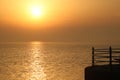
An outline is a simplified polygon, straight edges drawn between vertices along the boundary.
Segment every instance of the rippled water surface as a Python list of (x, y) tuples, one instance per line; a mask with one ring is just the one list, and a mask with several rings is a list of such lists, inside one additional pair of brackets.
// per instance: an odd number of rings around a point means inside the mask
[(89, 46), (85, 45), (75, 44), (70, 44), (46, 43), (32, 44), (34, 43), (3, 43), (5, 44), (0, 44), (0, 80), (84, 80), (84, 68), (89, 65), (90, 65), (91, 59), (90, 49)]

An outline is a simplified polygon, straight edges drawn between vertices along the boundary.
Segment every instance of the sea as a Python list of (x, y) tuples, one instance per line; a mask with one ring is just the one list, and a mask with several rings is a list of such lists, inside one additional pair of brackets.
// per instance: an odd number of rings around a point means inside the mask
[(91, 45), (76, 43), (67, 43), (49, 42), (9, 42), (7, 43), (0, 43), (0, 80), (85, 80), (85, 69), (87, 66), (91, 66)]

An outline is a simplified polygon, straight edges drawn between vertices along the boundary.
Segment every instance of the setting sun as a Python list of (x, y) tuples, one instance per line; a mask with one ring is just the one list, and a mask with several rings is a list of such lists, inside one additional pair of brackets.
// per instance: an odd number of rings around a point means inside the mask
[(42, 9), (38, 6), (33, 6), (31, 10), (32, 14), (34, 17), (38, 17), (42, 15)]

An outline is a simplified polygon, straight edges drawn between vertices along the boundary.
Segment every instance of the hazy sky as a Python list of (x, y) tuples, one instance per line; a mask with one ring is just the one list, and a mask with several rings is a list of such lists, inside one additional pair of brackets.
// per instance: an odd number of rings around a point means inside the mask
[[(0, 0), (0, 41), (49, 41), (76, 41), (88, 43), (115, 43), (120, 43), (120, 0)], [(41, 10), (42, 15), (38, 16), (33, 15), (31, 9), (35, 6), (39, 6)]]

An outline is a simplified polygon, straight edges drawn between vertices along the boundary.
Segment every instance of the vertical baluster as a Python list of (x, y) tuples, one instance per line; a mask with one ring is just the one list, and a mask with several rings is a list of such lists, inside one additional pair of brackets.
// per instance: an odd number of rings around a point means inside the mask
[(109, 50), (109, 64), (112, 65), (112, 49), (110, 45)]
[(92, 47), (92, 66), (94, 66), (95, 65), (94, 60), (94, 47)]

